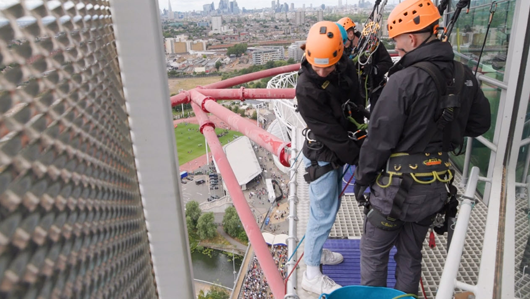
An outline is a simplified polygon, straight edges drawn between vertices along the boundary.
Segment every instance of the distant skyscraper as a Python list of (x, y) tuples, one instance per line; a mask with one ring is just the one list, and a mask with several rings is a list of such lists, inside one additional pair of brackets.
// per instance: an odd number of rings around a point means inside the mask
[(280, 7), (280, 0), (277, 0), (276, 7), (278, 10)]
[(271, 7), (274, 11), (275, 8), (275, 4), (277, 3), (273, 0), (272, 2), (271, 0)]
[(293, 11), (294, 11), (295, 7), (294, 9), (294, 3), (291, 3), (290, 10)]
[(342, 0), (338, 0), (338, 7), (341, 8), (342, 6)]
[(305, 10), (305, 2), (303, 5), (303, 9)]
[(321, 10), (320, 9), (317, 13), (317, 21), (319, 22), (323, 20), (323, 11)]
[(171, 2), (172, 1), (168, 0), (168, 19), (173, 19), (174, 17), (174, 16), (171, 6)]

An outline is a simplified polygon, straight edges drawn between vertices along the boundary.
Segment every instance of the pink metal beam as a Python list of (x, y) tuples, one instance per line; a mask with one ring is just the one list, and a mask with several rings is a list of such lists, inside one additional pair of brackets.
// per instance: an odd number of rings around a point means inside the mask
[[(284, 73), (296, 71), (300, 69), (300, 64), (292, 64), (294, 65), (289, 65), (257, 72), (239, 76), (207, 85), (202, 87), (206, 89), (215, 89), (228, 88), (240, 84)], [(171, 107), (179, 104), (188, 103), (190, 100), (187, 92), (183, 92), (170, 98), (171, 102)]]
[(256, 255), (266, 277), (275, 298), (284, 298), (285, 292), (282, 278), (275, 264), (258, 225), (255, 220), (250, 208), (238, 183), (232, 168), (231, 167), (219, 141), (217, 137), (213, 126), (206, 115), (196, 103), (192, 103), (192, 107), (199, 121), (201, 127), (201, 131), (204, 135), (212, 152), (213, 156), (222, 175), (226, 186), (234, 204), (250, 242), (254, 248)]
[(233, 99), (234, 100), (257, 99), (293, 99), (295, 96), (295, 88), (283, 89), (247, 89), (242, 87), (239, 89), (197, 89), (201, 94), (215, 98), (217, 100)]
[(264, 130), (237, 114), (216, 103), (214, 99), (201, 94), (198, 90), (194, 89), (189, 92), (193, 102), (201, 107), (203, 111), (212, 113), (231, 126), (231, 127), (240, 132), (273, 154), (277, 156), (282, 164), (287, 167), (290, 167), (288, 148), (290, 147), (290, 143), (284, 141)]

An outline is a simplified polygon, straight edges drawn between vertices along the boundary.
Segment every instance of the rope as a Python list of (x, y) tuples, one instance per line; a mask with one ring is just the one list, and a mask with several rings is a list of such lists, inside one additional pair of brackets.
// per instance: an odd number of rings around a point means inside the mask
[(410, 298), (410, 297), (414, 298), (418, 298), (418, 296), (413, 294), (404, 294), (393, 298), (393, 299), (406, 298)]
[(425, 292), (424, 288), (423, 281), (422, 277), (420, 277), (420, 284), (422, 291), (422, 292), (424, 299), (428, 299)]
[(287, 293), (287, 285), (290, 277), (295, 270), (296, 270), (299, 263), (304, 255), (304, 253), (302, 253), (302, 255), (300, 257), (297, 261), (295, 265), (285, 280), (285, 284), (284, 282), (285, 288), (285, 293)]
[(289, 258), (287, 262), (289, 262), (295, 254), (301, 244), (305, 238), (305, 234), (302, 239), (299, 242), (292, 254)]
[(362, 124), (358, 124), (360, 123), (356, 122), (354, 118), (350, 116), (347, 117), (349, 121), (353, 123), (358, 129), (359, 130), (366, 130), (368, 128), (368, 124), (364, 123)]
[(475, 71), (475, 76), (477, 75), (478, 69), (480, 65), (480, 62), (484, 49), (487, 39), (487, 38), (493, 18), (497, 8), (497, 4), (495, 0), (491, 3), (489, 20), (488, 24), (484, 39), (482, 47), (477, 61), (477, 65)]

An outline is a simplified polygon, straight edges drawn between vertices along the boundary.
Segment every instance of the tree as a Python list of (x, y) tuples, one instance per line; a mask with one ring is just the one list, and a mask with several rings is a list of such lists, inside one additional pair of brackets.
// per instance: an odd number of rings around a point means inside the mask
[(241, 117), (246, 117), (245, 111), (243, 109), (240, 113)]
[(229, 292), (217, 286), (212, 286), (206, 295), (202, 289), (199, 293), (198, 298), (199, 299), (227, 299), (230, 297)]
[(294, 64), (295, 62), (296, 61), (292, 58), (289, 58), (287, 61), (288, 64)]
[(197, 228), (197, 232), (199, 236), (199, 238), (203, 240), (206, 239), (210, 239), (216, 236), (217, 232), (216, 230), (216, 226), (214, 223), (214, 216), (213, 212), (209, 212), (201, 215), (198, 220)]
[(238, 236), (243, 229), (242, 226), (241, 221), (237, 212), (235, 208), (236, 207), (229, 207), (225, 210), (225, 214), (222, 222), (224, 230), (227, 234), (233, 237), (238, 237)]
[(234, 107), (232, 110), (234, 113), (238, 113), (239, 112), (239, 108), (237, 105), (235, 106)]
[(257, 120), (257, 111), (254, 111), (251, 117), (251, 119), (256, 120)]
[(201, 215), (202, 211), (200, 210), (198, 202), (194, 201), (191, 201), (186, 204), (186, 213), (185, 213), (187, 218), (190, 217), (190, 221), (192, 225), (191, 229), (195, 230), (197, 227), (198, 221)]
[(215, 69), (216, 67), (217, 71), (219, 71), (219, 67), (220, 68), (222, 64), (220, 60), (218, 60), (215, 64)]

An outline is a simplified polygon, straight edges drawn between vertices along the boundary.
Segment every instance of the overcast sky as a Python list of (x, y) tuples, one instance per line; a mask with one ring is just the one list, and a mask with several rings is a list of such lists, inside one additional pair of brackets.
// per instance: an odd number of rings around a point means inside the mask
[[(213, 2), (216, 9), (219, 7), (219, 0), (170, 0), (173, 11), (183, 11), (202, 10), (203, 4), (208, 4)], [(304, 3), (308, 8), (312, 3), (314, 7), (324, 4), (334, 6), (338, 5), (338, 0), (333, 0), (329, 1), (323, 0), (280, 0), (280, 4), (286, 3), (290, 4), (294, 2), (295, 8), (301, 7)], [(240, 8), (244, 7), (248, 9), (271, 7), (271, 0), (237, 0), (238, 5)], [(158, 0), (159, 2), (160, 9), (168, 9), (168, 0)], [(343, 4), (357, 4), (360, 0), (342, 0)], [(387, 4), (397, 3), (400, 1), (398, 0), (389, 0)]]

